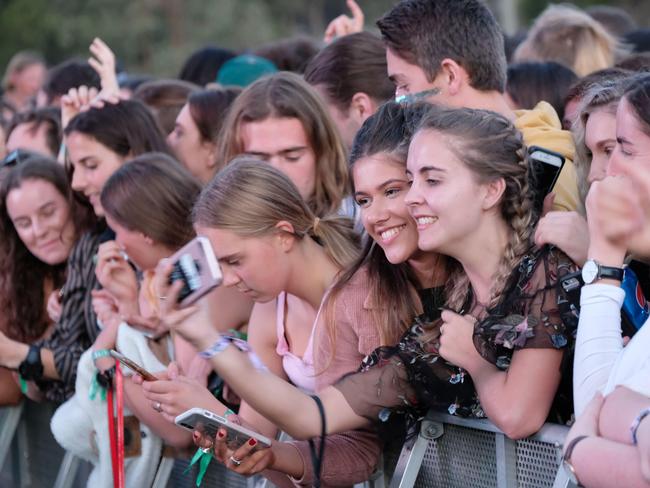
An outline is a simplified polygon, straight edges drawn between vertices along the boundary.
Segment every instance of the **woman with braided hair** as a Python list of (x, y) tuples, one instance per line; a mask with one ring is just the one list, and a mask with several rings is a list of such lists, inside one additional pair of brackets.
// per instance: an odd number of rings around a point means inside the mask
[[(525, 437), (537, 431), (547, 419), (559, 383), (563, 350), (569, 341), (568, 325), (564, 325), (564, 299), (557, 286), (558, 276), (573, 270), (568, 258), (553, 249), (536, 249), (532, 243), (533, 214), (528, 185), (528, 167), (520, 135), (509, 120), (493, 112), (462, 109), (433, 111), (425, 116), (410, 146), (406, 174), (413, 183), (406, 200), (417, 223), (420, 249), (447, 254), (456, 263), (447, 287), (447, 304), (440, 320), (429, 322), (418, 318), (396, 346), (379, 348), (364, 360), (358, 373), (346, 376), (333, 386), (320, 390), (317, 401), (255, 368), (245, 355), (203, 325), (181, 320), (192, 314), (192, 310), (169, 310), (165, 320), (198, 348), (210, 353), (212, 365), (237, 392), (259, 411), (295, 438), (311, 438), (322, 433), (318, 403), (322, 403), (328, 433), (350, 430), (386, 418), (394, 411), (404, 411), (412, 425), (429, 407), (465, 416), (488, 417), (511, 438)], [(251, 446), (243, 446), (233, 455), (239, 460)]]

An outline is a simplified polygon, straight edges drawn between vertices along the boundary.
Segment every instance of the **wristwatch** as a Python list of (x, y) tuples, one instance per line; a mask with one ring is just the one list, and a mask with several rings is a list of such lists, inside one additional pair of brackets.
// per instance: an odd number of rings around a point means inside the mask
[(40, 354), (41, 348), (35, 345), (30, 345), (28, 354), (19, 366), (18, 371), (22, 378), (28, 381), (37, 381), (41, 379), (43, 374), (43, 367)]
[(590, 284), (600, 279), (611, 279), (619, 281), (622, 281), (624, 276), (624, 268), (604, 266), (592, 259), (586, 261), (582, 269), (582, 278), (585, 284)]
[(97, 371), (96, 376), (97, 381), (100, 386), (105, 390), (111, 389), (116, 369), (114, 365), (112, 367), (104, 371)]
[(574, 449), (577, 443), (589, 437), (585, 435), (581, 435), (572, 439), (566, 447), (565, 453), (562, 458), (562, 465), (568, 477), (572, 483), (576, 486), (580, 486), (575, 469), (571, 463), (571, 456)]

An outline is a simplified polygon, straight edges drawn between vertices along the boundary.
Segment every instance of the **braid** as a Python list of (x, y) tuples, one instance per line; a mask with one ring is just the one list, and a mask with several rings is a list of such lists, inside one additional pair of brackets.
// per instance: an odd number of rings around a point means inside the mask
[(491, 291), (490, 306), (496, 305), (511, 273), (516, 267), (523, 256), (529, 249), (533, 232), (533, 221), (534, 217), (532, 200), (530, 196), (530, 189), (528, 181), (529, 166), (525, 147), (521, 141), (521, 135), (517, 134), (520, 144), (516, 152), (520, 169), (520, 175), (506, 178), (506, 187), (502, 203), (502, 213), (505, 220), (509, 225), (512, 231), (497, 271), (493, 280), (493, 287)]

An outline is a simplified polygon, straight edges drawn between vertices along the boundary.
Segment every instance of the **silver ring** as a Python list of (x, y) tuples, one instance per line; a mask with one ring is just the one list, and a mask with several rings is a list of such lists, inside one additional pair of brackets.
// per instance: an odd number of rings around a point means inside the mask
[(166, 296), (158, 295), (158, 299), (161, 301), (165, 301), (167, 297)]
[(237, 460), (234, 456), (230, 456), (230, 460), (234, 465), (239, 466), (243, 463), (242, 462), (241, 460)]
[(154, 410), (160, 413), (162, 412), (162, 407), (161, 402), (155, 402), (152, 407), (153, 407)]

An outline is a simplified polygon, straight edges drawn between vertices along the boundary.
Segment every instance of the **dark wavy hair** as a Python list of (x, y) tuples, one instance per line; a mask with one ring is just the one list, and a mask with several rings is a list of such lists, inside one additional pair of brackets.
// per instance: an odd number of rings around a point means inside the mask
[(92, 108), (75, 116), (64, 130), (64, 135), (67, 136), (74, 132), (78, 132), (93, 138), (123, 158), (130, 156), (134, 157), (147, 152), (162, 152), (171, 155), (164, 136), (151, 112), (141, 102), (133, 100), (127, 100), (114, 104), (106, 103), (102, 108)]
[(51, 183), (70, 205), (77, 237), (94, 223), (94, 218), (89, 209), (78, 204), (74, 198), (63, 166), (52, 159), (40, 156), (31, 156), (4, 174), (0, 187), (0, 260), (0, 307), (4, 315), (4, 332), (12, 339), (28, 343), (41, 337), (47, 328), (49, 321), (45, 312), (45, 283), (50, 281), (54, 289), (59, 288), (64, 284), (65, 278), (66, 262), (56, 265), (50, 265), (41, 261), (30, 252), (18, 235), (7, 211), (6, 201), (10, 191), (20, 187), (25, 180), (41, 180)]
[[(371, 295), (374, 303), (381, 304), (380, 308), (373, 310), (373, 318), (383, 346), (397, 343), (405, 330), (412, 322), (413, 318), (422, 312), (422, 307), (416, 291), (422, 287), (409, 264), (405, 262), (397, 264), (389, 262), (382, 248), (372, 239), (366, 236), (364, 247), (358, 259), (349, 267), (344, 270), (328, 295), (325, 309), (325, 318), (328, 339), (332, 346), (332, 354), (329, 361), (334, 359), (336, 340), (336, 324), (334, 320), (334, 307), (337, 300), (345, 291), (347, 285), (361, 269), (366, 268)], [(355, 137), (349, 159), (350, 173), (358, 160), (380, 154), (384, 154), (397, 163), (406, 167), (408, 148), (413, 134), (423, 118), (437, 107), (421, 102), (405, 105), (387, 101), (377, 112), (367, 119)], [(446, 271), (446, 262), (441, 258), (441, 271)]]

